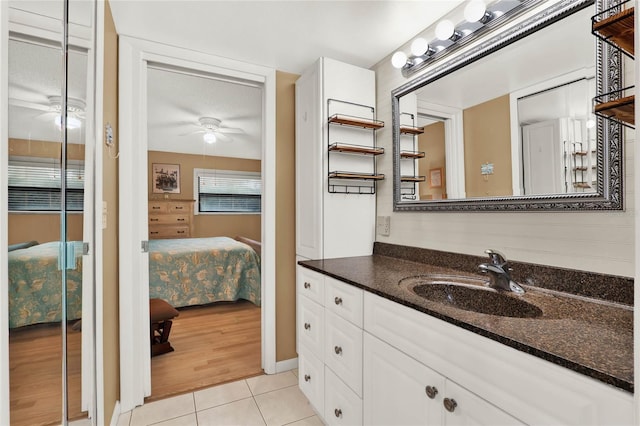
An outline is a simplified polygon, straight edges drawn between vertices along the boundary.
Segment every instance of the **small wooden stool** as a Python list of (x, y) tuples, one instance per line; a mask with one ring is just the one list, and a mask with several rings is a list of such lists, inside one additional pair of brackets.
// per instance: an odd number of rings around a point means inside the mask
[(168, 340), (172, 322), (171, 320), (179, 315), (179, 312), (168, 303), (161, 299), (150, 299), (150, 318), (151, 328), (150, 332), (151, 356), (154, 356), (174, 351)]

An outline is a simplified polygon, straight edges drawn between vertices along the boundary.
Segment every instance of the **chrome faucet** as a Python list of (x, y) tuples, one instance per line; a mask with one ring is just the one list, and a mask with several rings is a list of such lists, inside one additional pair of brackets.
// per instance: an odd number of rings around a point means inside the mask
[(495, 289), (506, 291), (511, 291), (518, 294), (524, 294), (525, 290), (511, 278), (510, 273), (512, 270), (503, 254), (495, 250), (489, 249), (485, 250), (485, 252), (490, 258), (490, 263), (483, 263), (479, 265), (479, 269), (484, 273), (489, 274), (489, 286)]

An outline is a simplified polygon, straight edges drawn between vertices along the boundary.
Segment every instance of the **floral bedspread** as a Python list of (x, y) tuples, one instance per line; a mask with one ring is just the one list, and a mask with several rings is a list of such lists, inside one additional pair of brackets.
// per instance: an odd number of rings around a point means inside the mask
[(217, 237), (213, 238), (199, 238), (156, 240), (149, 240), (149, 286), (150, 298), (160, 298), (177, 307), (205, 304), (218, 301), (235, 301), (239, 299), (246, 299), (259, 306), (261, 294), (260, 258), (250, 246), (227, 237)]
[[(60, 242), (48, 242), (24, 249), (15, 250), (8, 253), (9, 297), (9, 327), (14, 328), (33, 324), (51, 322), (60, 322), (62, 314), (62, 272), (58, 269), (59, 247)], [(76, 269), (67, 270), (67, 320), (74, 320), (80, 318), (82, 313), (82, 267), (81, 244), (76, 244), (75, 262)]]

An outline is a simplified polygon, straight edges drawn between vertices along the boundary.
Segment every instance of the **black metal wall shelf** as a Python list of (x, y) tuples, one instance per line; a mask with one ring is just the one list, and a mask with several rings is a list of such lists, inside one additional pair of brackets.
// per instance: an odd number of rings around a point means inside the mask
[[(327, 138), (328, 159), (327, 164), (328, 193), (361, 194), (375, 194), (376, 188), (376, 182), (384, 179), (384, 174), (377, 173), (376, 164), (376, 156), (384, 154), (384, 148), (376, 147), (376, 131), (384, 127), (384, 122), (376, 119), (374, 107), (335, 99), (327, 99), (327, 106), (328, 123)], [(371, 131), (370, 139), (371, 143), (366, 145), (338, 142), (332, 139), (331, 129), (334, 125), (351, 127), (359, 131)], [(332, 155), (344, 155), (342, 154), (371, 157), (371, 163), (364, 160), (353, 161), (354, 170), (340, 171), (332, 170), (332, 159)], [(336, 163), (345, 165), (344, 157), (333, 161)], [(350, 115), (342, 113), (355, 111), (358, 115)], [(358, 134), (360, 140), (370, 138)], [(338, 109), (340, 113), (332, 113), (332, 109)], [(364, 115), (370, 115), (371, 118), (360, 116), (360, 112)]]

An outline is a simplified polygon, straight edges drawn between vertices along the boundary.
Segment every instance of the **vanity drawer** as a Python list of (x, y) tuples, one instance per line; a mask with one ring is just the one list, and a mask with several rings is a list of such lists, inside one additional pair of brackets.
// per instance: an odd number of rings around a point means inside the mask
[(324, 413), (324, 365), (321, 360), (304, 348), (299, 352), (298, 367), (298, 386), (318, 413)]
[(363, 425), (363, 408), (362, 399), (344, 384), (328, 367), (325, 367), (325, 398), (324, 421), (329, 425)]
[(298, 296), (298, 318), (297, 331), (299, 347), (299, 351), (307, 350), (314, 354), (321, 360), (323, 359), (324, 339), (324, 310), (322, 306), (305, 297)]
[(349, 321), (361, 329), (363, 325), (363, 290), (329, 277), (325, 277), (325, 287), (324, 296), (325, 294), (324, 306), (330, 311)]
[(327, 366), (359, 396), (362, 396), (362, 361), (363, 335), (362, 330), (347, 321), (336, 315), (326, 312), (325, 317), (325, 340), (324, 361)]
[(297, 294), (304, 295), (314, 301), (321, 305), (323, 304), (323, 300), (325, 281), (325, 277), (324, 275), (298, 265), (297, 266)]

